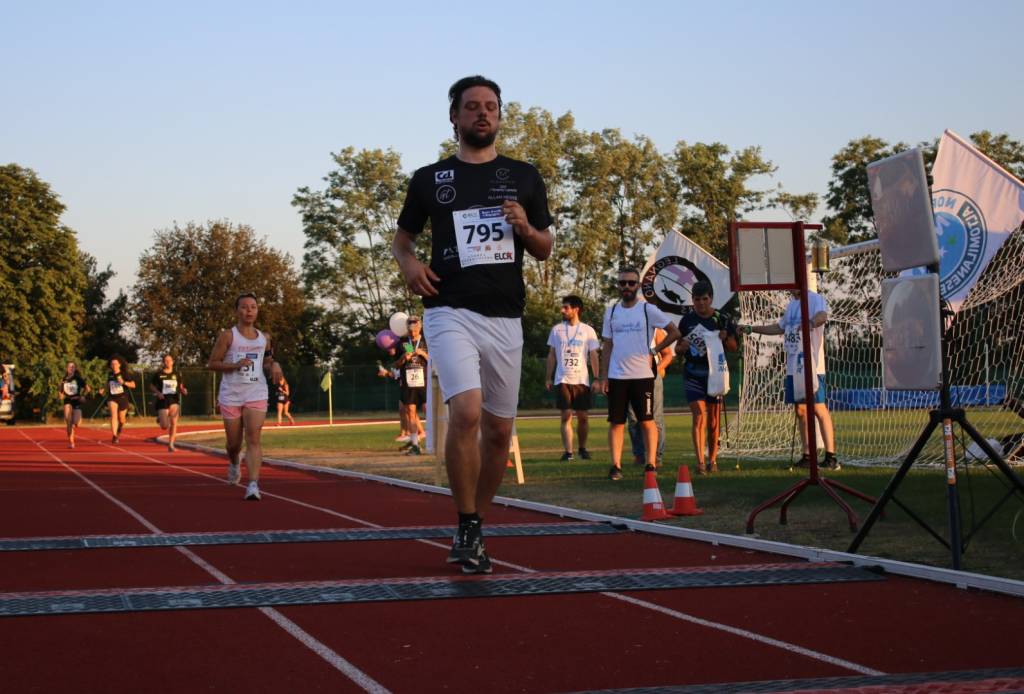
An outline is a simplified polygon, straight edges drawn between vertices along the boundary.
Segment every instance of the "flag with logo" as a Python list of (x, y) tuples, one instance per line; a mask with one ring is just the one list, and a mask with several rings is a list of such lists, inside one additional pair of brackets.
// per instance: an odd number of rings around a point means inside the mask
[(730, 274), (727, 266), (681, 233), (673, 230), (668, 232), (658, 250), (649, 259), (641, 278), (641, 291), (645, 299), (670, 315), (681, 316), (686, 308), (692, 305), (691, 290), (694, 283), (701, 280), (709, 281), (712, 285), (714, 294), (712, 304), (715, 309), (720, 309), (729, 301), (733, 294), (730, 288)]
[(1007, 238), (1019, 227), (1024, 219), (1024, 184), (953, 131), (946, 130), (941, 139), (933, 169), (932, 202), (940, 255), (940, 291), (954, 311), (958, 311), (972, 288)]

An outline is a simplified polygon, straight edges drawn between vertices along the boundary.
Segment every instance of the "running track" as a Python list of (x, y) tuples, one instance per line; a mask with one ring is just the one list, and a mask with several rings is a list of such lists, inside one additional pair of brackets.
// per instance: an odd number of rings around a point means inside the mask
[[(31, 616), (0, 616), (0, 692), (288, 692), (351, 691), (564, 692), (677, 687), (672, 691), (726, 691), (754, 681), (759, 691), (1024, 691), (1024, 600), (905, 577), (871, 575), (875, 580), (820, 583), (437, 599)], [(1, 538), (447, 525), (453, 516), (450, 498), (369, 481), (276, 466), (264, 467), (262, 503), (243, 502), (242, 489), (224, 483), (225, 459), (179, 448), (175, 454), (144, 439), (156, 431), (130, 427), (115, 448), (100, 429), (83, 429), (76, 450), (67, 450), (61, 428), (1, 428), (0, 433), (0, 534)], [(0, 552), (0, 602), (38, 591), (118, 595), (141, 588), (177, 588), (365, 580), (371, 585), (390, 585), (381, 579), (435, 579), (482, 582), (517, 576), (529, 581), (558, 572), (602, 571), (628, 576), (646, 569), (673, 568), (700, 574), (703, 567), (807, 565), (799, 559), (635, 532), (581, 536), (491, 537), (487, 546), (497, 565), (494, 576), (465, 579), (445, 563), (447, 539), (387, 540)], [(487, 524), (553, 524), (563, 518), (499, 506)]]

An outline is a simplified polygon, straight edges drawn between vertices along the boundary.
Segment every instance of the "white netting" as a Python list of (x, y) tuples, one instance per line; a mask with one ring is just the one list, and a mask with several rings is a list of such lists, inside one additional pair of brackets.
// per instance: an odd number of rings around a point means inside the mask
[[(820, 277), (818, 291), (828, 300), (830, 311), (825, 333), (828, 404), (834, 420), (837, 455), (843, 464), (893, 464), (903, 459), (928, 421), (928, 410), (938, 405), (938, 393), (884, 390), (882, 386), (881, 281), (885, 279), (877, 244), (862, 244), (833, 252), (832, 271)], [(964, 407), (972, 424), (1014, 463), (1024, 463), (1021, 441), (1024, 437), (1024, 231), (1018, 230), (1007, 240), (947, 329), (953, 406)], [(782, 403), (785, 354), (781, 336), (754, 335), (743, 338), (743, 377), (738, 421), (725, 445), (727, 454), (744, 458), (798, 458), (801, 452), (793, 408)], [(788, 292), (742, 292), (739, 297), (742, 323), (768, 324), (780, 318), (790, 298)], [(935, 435), (925, 449), (921, 461), (925, 465), (942, 463), (941, 438)]]

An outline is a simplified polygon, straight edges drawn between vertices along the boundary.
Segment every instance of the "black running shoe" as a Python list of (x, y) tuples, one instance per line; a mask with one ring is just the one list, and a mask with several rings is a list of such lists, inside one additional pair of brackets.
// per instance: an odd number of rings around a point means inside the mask
[(623, 479), (621, 469), (615, 466), (611, 466), (609, 470), (608, 478), (612, 481), (619, 481)]
[(810, 460), (808, 455), (804, 454), (796, 463), (792, 465), (790, 469), (799, 468), (805, 469), (810, 467)]
[(591, 460), (592, 456), (586, 448), (581, 447), (579, 450), (579, 457), (584, 460)]
[(647, 464), (644, 468), (645, 473), (646, 472), (657, 472), (657, 467), (651, 464)]
[(841, 469), (841, 466), (836, 457), (833, 453), (826, 453), (822, 466), (827, 469), (833, 471), (837, 471)]
[(453, 539), (453, 545), (447, 559), (447, 563), (456, 563), (475, 568), (479, 561), (478, 555), (482, 550), (481, 527), (479, 520), (467, 523), (460, 524)]
[(488, 574), (492, 573), (492, 563), (487, 553), (482, 541), (477, 544), (478, 551), (475, 555), (476, 564), (463, 563), (461, 570), (463, 574)]
[(569, 462), (574, 460), (574, 455), (570, 452), (564, 452), (560, 458), (560, 462)]

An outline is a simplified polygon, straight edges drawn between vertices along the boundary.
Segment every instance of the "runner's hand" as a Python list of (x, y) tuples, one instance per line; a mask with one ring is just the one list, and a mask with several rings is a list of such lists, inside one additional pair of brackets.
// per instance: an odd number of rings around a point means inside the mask
[(243, 358), (234, 364), (236, 370), (240, 370), (248, 367), (254, 364), (253, 360), (247, 358)]
[(676, 342), (676, 346), (675, 350), (678, 355), (685, 354), (690, 348), (690, 343), (688, 339), (684, 337), (680, 339)]
[(408, 257), (400, 266), (408, 287), (416, 294), (422, 296), (438, 296), (438, 291), (434, 285), (441, 281), (431, 268), (414, 257)]
[(531, 235), (533, 229), (528, 220), (525, 210), (518, 202), (507, 200), (502, 204), (502, 210), (505, 216), (505, 220), (513, 226), (515, 233), (522, 237)]
[(550, 379), (546, 379), (545, 384), (545, 386), (546, 390), (550, 391), (552, 389), (553, 385), (553, 381)]

